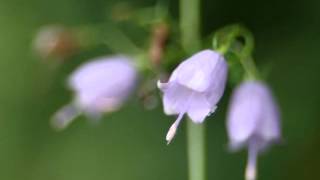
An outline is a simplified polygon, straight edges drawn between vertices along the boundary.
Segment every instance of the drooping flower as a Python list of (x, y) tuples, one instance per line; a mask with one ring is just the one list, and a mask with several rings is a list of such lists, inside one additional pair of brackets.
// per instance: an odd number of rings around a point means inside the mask
[(244, 146), (248, 146), (248, 159), (245, 176), (247, 180), (256, 180), (256, 163), (258, 154), (274, 142), (280, 140), (281, 136), (279, 111), (276, 103), (268, 87), (264, 83), (257, 81), (246, 81), (239, 86), (235, 91), (231, 100), (231, 103), (228, 114), (227, 128), (230, 141), (230, 145), (233, 150), (236, 150)]
[(52, 121), (54, 126), (59, 129), (63, 129), (77, 116), (81, 113), (83, 113), (91, 118), (99, 118), (103, 112), (104, 113), (112, 112), (118, 110), (131, 93), (137, 81), (137, 71), (131, 59), (125, 56), (119, 55), (115, 56), (103, 57), (94, 60), (81, 66), (73, 73), (71, 75), (68, 81), (69, 88), (74, 91), (74, 98), (72, 102), (64, 107), (55, 114)]
[(187, 114), (194, 123), (202, 123), (205, 119), (207, 115), (214, 112), (217, 104), (223, 94), (227, 78), (227, 73), (228, 69), (227, 64), (223, 56), (217, 52), (210, 50), (203, 50), (182, 62), (173, 72), (167, 83), (162, 83), (158, 80), (158, 87), (163, 91), (163, 101), (165, 114), (170, 115), (178, 115), (178, 117), (169, 130), (166, 137), (168, 144), (172, 140), (176, 132), (178, 126), (185, 114)]

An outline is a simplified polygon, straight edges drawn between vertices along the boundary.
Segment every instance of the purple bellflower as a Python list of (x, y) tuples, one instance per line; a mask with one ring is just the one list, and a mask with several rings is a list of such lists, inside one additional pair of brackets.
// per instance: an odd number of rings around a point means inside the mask
[(268, 87), (264, 83), (257, 81), (246, 81), (239, 86), (235, 91), (231, 100), (231, 105), (229, 109), (228, 116), (227, 126), (231, 149), (236, 150), (244, 146), (248, 146), (248, 159), (245, 176), (247, 180), (256, 180), (256, 163), (258, 154), (274, 142), (280, 140), (281, 136), (280, 123), (280, 118), (278, 108)]
[(76, 70), (70, 77), (68, 81), (68, 85), (71, 90), (73, 90), (75, 95), (73, 100), (70, 104), (65, 106), (54, 115), (52, 123), (58, 129), (63, 129), (74, 119), (80, 114), (83, 113), (89, 117), (94, 119), (98, 119), (102, 113), (112, 112), (118, 110), (131, 93), (137, 81), (137, 72), (130, 58), (118, 54), (117, 56), (101, 57), (83, 65)]
[(163, 91), (163, 102), (165, 115), (178, 115), (178, 117), (169, 130), (166, 137), (167, 142), (170, 143), (175, 135), (178, 126), (185, 114), (187, 114), (194, 123), (201, 123), (205, 120), (206, 116), (214, 112), (217, 104), (223, 94), (227, 78), (227, 73), (228, 69), (227, 64), (223, 56), (217, 52), (210, 50), (203, 50), (182, 62), (173, 72), (167, 83), (162, 83), (158, 80), (158, 87)]

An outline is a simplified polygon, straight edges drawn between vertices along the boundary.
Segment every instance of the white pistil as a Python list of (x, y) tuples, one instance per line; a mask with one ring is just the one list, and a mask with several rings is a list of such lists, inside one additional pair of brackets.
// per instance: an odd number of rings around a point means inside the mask
[(256, 178), (256, 167), (248, 165), (247, 165), (245, 173), (245, 179), (248, 180), (255, 180)]
[(66, 128), (76, 117), (80, 115), (81, 112), (80, 111), (75, 105), (71, 103), (63, 107), (57, 112), (54, 115), (51, 120), (51, 125), (57, 130), (62, 130)]
[(169, 129), (167, 134), (166, 137), (167, 145), (169, 145), (174, 137), (176, 133), (178, 127), (183, 117), (184, 113), (180, 113), (178, 116), (178, 117), (174, 123), (173, 123)]
[(258, 149), (256, 146), (257, 145), (253, 142), (252, 141), (249, 145), (248, 152), (248, 160), (245, 173), (245, 179), (248, 180), (256, 180), (257, 172), (256, 172)]

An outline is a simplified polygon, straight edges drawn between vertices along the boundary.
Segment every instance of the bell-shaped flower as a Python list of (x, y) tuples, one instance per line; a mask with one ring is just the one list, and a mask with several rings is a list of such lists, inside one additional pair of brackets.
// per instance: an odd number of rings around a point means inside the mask
[(83, 113), (89, 117), (94, 119), (98, 119), (102, 113), (112, 112), (118, 110), (131, 93), (135, 86), (137, 79), (137, 71), (131, 59), (125, 56), (117, 55), (118, 56), (101, 57), (85, 64), (78, 68), (70, 77), (68, 83), (69, 88), (74, 92), (74, 97), (72, 102), (64, 107), (55, 114), (52, 120), (53, 126), (59, 129), (65, 128), (76, 117), (80, 114)]
[(245, 175), (247, 180), (256, 180), (256, 163), (258, 154), (274, 142), (280, 140), (281, 136), (279, 111), (276, 103), (269, 88), (264, 83), (257, 81), (246, 81), (236, 88), (231, 100), (231, 104), (229, 108), (227, 126), (231, 149), (236, 150), (244, 146), (248, 146), (248, 161)]
[(199, 52), (182, 62), (173, 72), (167, 83), (162, 83), (158, 80), (158, 87), (163, 91), (163, 102), (165, 115), (178, 115), (178, 117), (169, 130), (166, 137), (168, 144), (172, 140), (176, 132), (178, 126), (185, 114), (187, 114), (194, 123), (201, 123), (205, 120), (206, 116), (214, 112), (217, 104), (224, 92), (227, 76), (228, 66), (223, 56), (217, 52), (210, 50), (204, 50)]

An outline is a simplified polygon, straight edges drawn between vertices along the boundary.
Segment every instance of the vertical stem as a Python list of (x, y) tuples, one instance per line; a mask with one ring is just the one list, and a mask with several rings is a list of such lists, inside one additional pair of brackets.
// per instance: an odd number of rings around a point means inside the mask
[(205, 124), (194, 124), (191, 120), (187, 120), (187, 140), (188, 152), (189, 172), (189, 180), (205, 180), (206, 178), (205, 173), (206, 175), (206, 171), (205, 164), (206, 164), (205, 157)]
[[(180, 19), (181, 37), (182, 45), (185, 50), (189, 55), (200, 49), (201, 44), (200, 39), (200, 0), (180, 0)], [(193, 124), (191, 120), (187, 120), (187, 142), (189, 170), (189, 180), (205, 180), (206, 169), (205, 166), (205, 128), (204, 124), (199, 125), (197, 124)]]
[(180, 21), (181, 37), (182, 45), (186, 51), (188, 53), (192, 53), (195, 51), (199, 50), (200, 46), (200, 0), (180, 0)]

